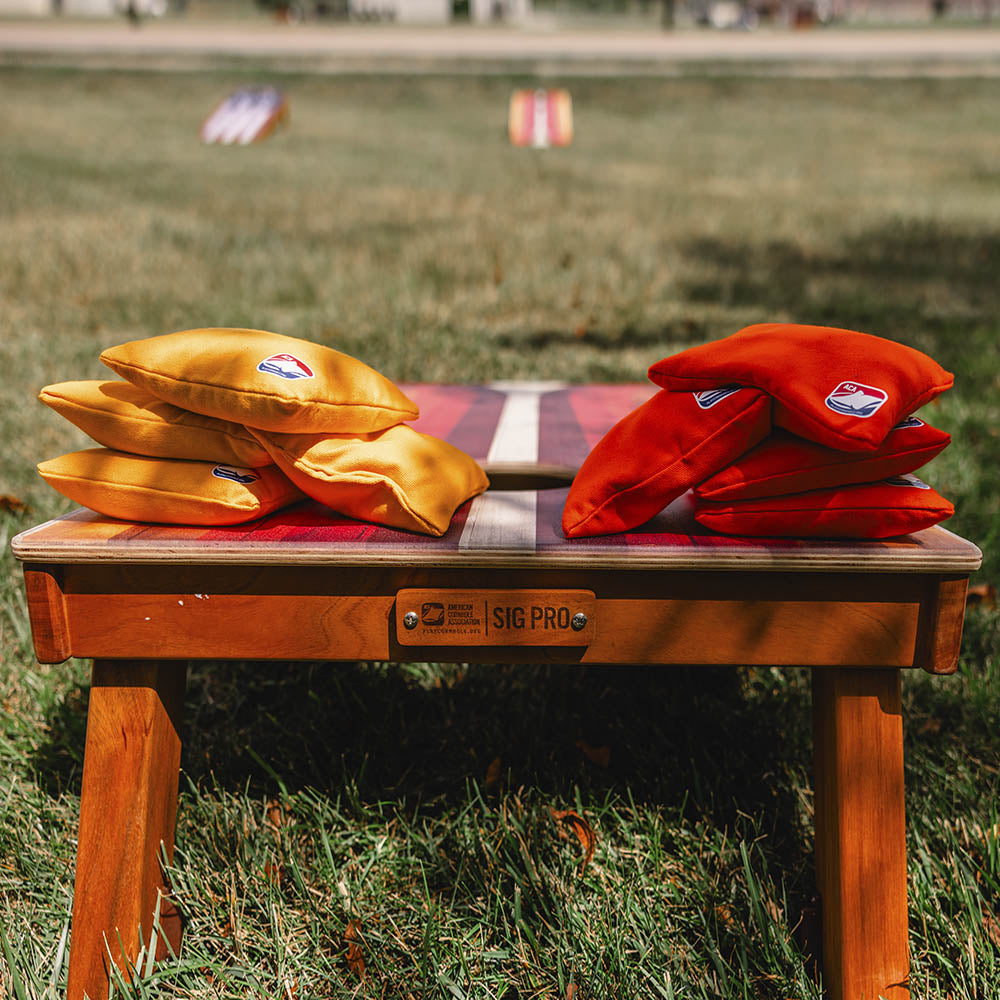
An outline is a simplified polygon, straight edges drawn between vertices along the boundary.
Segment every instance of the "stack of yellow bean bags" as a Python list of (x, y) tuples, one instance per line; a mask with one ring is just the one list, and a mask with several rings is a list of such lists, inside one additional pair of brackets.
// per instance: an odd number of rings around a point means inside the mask
[(418, 407), (392, 382), (357, 359), (321, 345), (260, 330), (213, 328), (188, 330), (131, 342), (105, 350), (100, 359), (125, 381), (75, 381), (46, 386), (38, 397), (104, 447), (71, 453), (40, 464), (37, 470), (50, 485), (71, 499), (102, 514), (133, 521), (209, 525), (236, 524), (264, 516), (308, 495), (338, 512), (364, 520), (432, 535), (444, 534), (457, 507), (489, 485), (484, 472), (471, 457), (442, 440), (417, 432), (405, 422), (418, 418)]

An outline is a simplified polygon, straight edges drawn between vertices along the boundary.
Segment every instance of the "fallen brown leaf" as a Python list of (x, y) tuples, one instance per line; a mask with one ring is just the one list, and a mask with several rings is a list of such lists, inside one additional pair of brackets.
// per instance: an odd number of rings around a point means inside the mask
[(927, 718), (920, 727), (919, 734), (936, 734), (940, 732), (942, 728), (942, 724), (941, 720), (934, 718)]
[(25, 502), (14, 496), (10, 495), (0, 495), (0, 509), (12, 513), (24, 513), (28, 512), (29, 508)]
[(487, 789), (495, 785), (500, 781), (502, 766), (502, 760), (498, 755), (490, 764), (487, 769), (484, 782)]
[(582, 740), (576, 740), (575, 745), (587, 759), (596, 765), (604, 769), (609, 768), (611, 750), (610, 746), (593, 747)]
[(265, 880), (275, 885), (280, 886), (284, 878), (284, 869), (282, 865), (270, 862), (266, 862), (263, 871)]
[(983, 607), (995, 610), (997, 606), (996, 591), (996, 587), (992, 584), (976, 584), (968, 587), (967, 596), (967, 606), (976, 606)]
[(557, 822), (564, 823), (572, 829), (584, 850), (584, 857), (580, 866), (581, 874), (592, 858), (596, 844), (596, 834), (588, 821), (571, 810), (556, 810), (550, 808), (550, 813)]
[(266, 806), (266, 818), (274, 827), (279, 828), (284, 824), (284, 814), (281, 803), (277, 800), (270, 800)]
[(361, 945), (361, 928), (360, 921), (351, 918), (345, 930), (344, 938), (347, 943), (347, 963), (349, 970), (363, 980), (366, 974), (366, 968), (363, 951)]
[(987, 914), (983, 920), (984, 928), (988, 936), (995, 946), (1000, 947), (1000, 922), (991, 914)]
[(729, 931), (733, 931), (737, 926), (729, 906), (725, 904), (717, 904), (714, 908), (714, 912), (718, 922), (724, 926)]

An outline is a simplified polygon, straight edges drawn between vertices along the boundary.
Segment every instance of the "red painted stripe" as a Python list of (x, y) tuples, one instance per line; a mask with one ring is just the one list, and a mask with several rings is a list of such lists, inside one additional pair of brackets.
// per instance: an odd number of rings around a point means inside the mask
[(590, 451), (612, 426), (647, 400), (658, 391), (658, 387), (650, 383), (632, 383), (620, 385), (599, 385), (573, 388), (569, 390), (569, 400)]
[(563, 145), (565, 141), (562, 128), (561, 105), (561, 92), (557, 90), (547, 90), (546, 97), (548, 140), (552, 145), (559, 146)]

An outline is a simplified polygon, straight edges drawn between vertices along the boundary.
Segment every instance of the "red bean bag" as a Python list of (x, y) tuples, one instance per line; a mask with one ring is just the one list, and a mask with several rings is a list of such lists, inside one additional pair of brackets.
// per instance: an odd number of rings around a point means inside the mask
[(925, 354), (901, 344), (859, 332), (826, 327), (773, 323), (750, 326), (728, 337), (669, 356), (649, 367), (649, 376), (655, 384), (674, 391), (711, 389), (733, 383), (763, 389), (774, 398), (774, 424), (831, 448), (849, 451), (872, 451), (879, 447), (895, 424), (953, 385), (953, 376)]
[(899, 536), (929, 527), (954, 515), (953, 505), (916, 477), (909, 475), (879, 482), (765, 498), (724, 502), (696, 501), (695, 519), (703, 526), (723, 533), (748, 536), (796, 537), (843, 537), (875, 539)]
[(876, 451), (867, 453), (847, 452), (827, 448), (777, 428), (768, 438), (696, 488), (695, 493), (704, 500), (719, 501), (781, 495), (879, 480), (917, 470), (944, 449), (950, 441), (950, 436), (915, 417), (910, 417), (896, 425)]
[(563, 512), (562, 525), (566, 537), (590, 536), (628, 530), (650, 519), (670, 502), (735, 459), (762, 440), (770, 430), (771, 401), (766, 394), (756, 389), (734, 387), (695, 393), (661, 391), (617, 423), (593, 448), (573, 481)]

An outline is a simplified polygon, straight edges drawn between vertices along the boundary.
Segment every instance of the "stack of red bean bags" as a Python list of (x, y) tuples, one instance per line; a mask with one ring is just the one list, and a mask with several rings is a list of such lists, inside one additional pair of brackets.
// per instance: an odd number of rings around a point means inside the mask
[(636, 528), (688, 490), (694, 490), (696, 520), (705, 527), (732, 534), (760, 536), (883, 538), (907, 534), (951, 517), (953, 506), (912, 474), (949, 444), (950, 437), (913, 414), (953, 384), (953, 377), (925, 354), (895, 342), (856, 331), (794, 324), (757, 324), (726, 338), (667, 357), (651, 366), (648, 377), (663, 389), (616, 424), (591, 452), (572, 484), (563, 514), (563, 532), (569, 537), (597, 535)]

